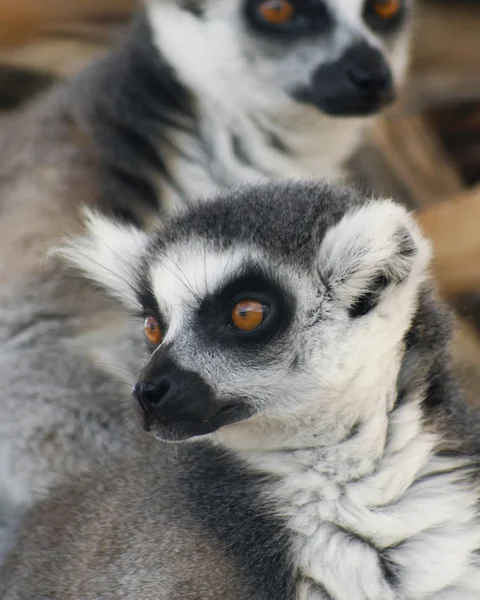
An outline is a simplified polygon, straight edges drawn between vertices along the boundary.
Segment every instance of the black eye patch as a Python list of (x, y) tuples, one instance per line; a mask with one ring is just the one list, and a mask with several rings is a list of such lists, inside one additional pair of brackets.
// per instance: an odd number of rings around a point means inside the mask
[[(294, 304), (293, 298), (282, 288), (275, 278), (252, 268), (226, 282), (217, 292), (204, 298), (198, 311), (198, 325), (201, 331), (211, 340), (240, 347), (245, 345), (249, 347), (256, 344), (264, 345), (270, 343), (280, 335), (288, 326), (293, 316)], [(232, 326), (232, 312), (237, 304), (244, 300), (258, 302), (265, 307), (265, 320), (259, 327), (250, 332), (240, 332)]]
[(406, 15), (406, 4), (405, 0), (366, 0), (363, 9), (363, 18), (366, 23), (371, 29), (380, 33), (389, 33), (395, 31), (404, 23)]

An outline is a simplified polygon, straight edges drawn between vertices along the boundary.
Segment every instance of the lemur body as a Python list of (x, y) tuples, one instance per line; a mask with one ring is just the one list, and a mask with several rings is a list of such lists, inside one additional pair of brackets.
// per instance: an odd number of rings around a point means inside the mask
[(371, 201), (352, 191), (303, 182), (240, 188), (177, 216), (151, 235), (90, 215), (87, 235), (63, 248), (60, 253), (118, 299), (145, 324), (151, 354), (132, 392), (145, 427), (161, 441), (154, 455), (115, 462), (61, 488), (28, 516), (18, 545), (0, 575), (2, 600), (21, 600), (41, 597), (82, 600), (105, 598), (166, 599), (429, 600), (475, 600), (480, 595), (479, 414), (465, 405), (448, 368), (449, 316), (435, 298), (427, 278), (430, 248), (405, 210), (389, 201)]
[[(186, 5), (169, 0), (149, 3), (120, 48), (2, 125), (0, 144), (0, 242), (3, 259), (0, 269), (0, 321), (2, 398), (0, 404), (0, 519), (7, 523), (67, 472), (83, 470), (132, 445), (127, 403), (124, 411), (122, 401), (135, 368), (128, 356), (131, 348), (130, 331), (119, 316), (119, 306), (99, 297), (95, 290), (43, 256), (67, 232), (79, 231), (78, 206), (85, 204), (148, 228), (159, 216), (181, 205), (185, 198), (241, 181), (271, 176), (336, 175), (370, 117), (390, 100), (394, 84), (401, 79), (406, 61), (408, 2), (400, 2), (398, 14), (384, 22), (372, 14), (373, 1), (315, 2), (302, 17), (306, 4), (297, 5), (302, 27), (280, 32), (259, 23), (261, 2), (220, 0)], [(91, 387), (100, 380), (106, 385), (99, 399)], [(77, 389), (85, 389), (85, 397), (78, 397)]]

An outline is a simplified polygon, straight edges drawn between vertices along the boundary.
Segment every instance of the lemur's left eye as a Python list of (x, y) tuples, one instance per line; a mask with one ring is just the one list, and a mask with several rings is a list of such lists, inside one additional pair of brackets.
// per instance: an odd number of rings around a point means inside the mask
[(145, 319), (144, 326), (144, 330), (147, 338), (152, 344), (157, 345), (161, 344), (163, 340), (163, 332), (161, 327), (157, 320), (154, 316), (150, 316)]
[(259, 15), (266, 23), (279, 25), (284, 24), (291, 20), (294, 14), (294, 5), (288, 0), (266, 0), (260, 4), (258, 8)]
[(234, 328), (243, 332), (251, 332), (258, 328), (264, 321), (268, 313), (268, 307), (257, 300), (242, 300), (233, 307), (231, 317)]
[(401, 6), (401, 0), (375, 0), (373, 3), (373, 9), (377, 17), (384, 20), (388, 20), (396, 16), (400, 12)]

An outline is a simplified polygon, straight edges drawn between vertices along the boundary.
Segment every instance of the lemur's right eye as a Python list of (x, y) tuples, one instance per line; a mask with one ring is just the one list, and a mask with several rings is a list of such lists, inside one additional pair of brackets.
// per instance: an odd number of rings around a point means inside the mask
[(270, 24), (279, 25), (287, 23), (294, 15), (294, 5), (288, 0), (267, 0), (258, 5), (258, 12), (260, 17), (266, 22)]
[(231, 317), (234, 328), (243, 332), (251, 332), (258, 328), (264, 321), (268, 313), (268, 307), (257, 300), (242, 300), (236, 304), (233, 308)]
[(163, 339), (163, 332), (161, 327), (156, 318), (152, 316), (150, 316), (145, 319), (144, 325), (144, 329), (147, 339), (154, 345), (158, 345), (162, 343)]

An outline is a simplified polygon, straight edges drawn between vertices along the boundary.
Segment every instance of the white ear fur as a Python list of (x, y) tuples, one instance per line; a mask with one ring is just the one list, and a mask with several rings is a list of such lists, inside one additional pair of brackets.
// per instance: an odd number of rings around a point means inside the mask
[(348, 303), (370, 290), (373, 280), (380, 275), (384, 276), (389, 283), (400, 283), (411, 276), (415, 276), (420, 280), (424, 280), (431, 255), (430, 244), (423, 236), (413, 218), (403, 207), (389, 200), (372, 202), (345, 215), (338, 224), (328, 230), (321, 244), (318, 256), (318, 266), (321, 276), (336, 297)]
[(148, 241), (148, 235), (144, 232), (133, 227), (118, 223), (88, 209), (83, 209), (83, 216), (87, 234), (71, 238), (64, 244), (52, 250), (50, 254), (60, 257), (81, 272), (131, 309), (137, 310), (140, 306), (135, 289), (141, 258), (146, 248)]

